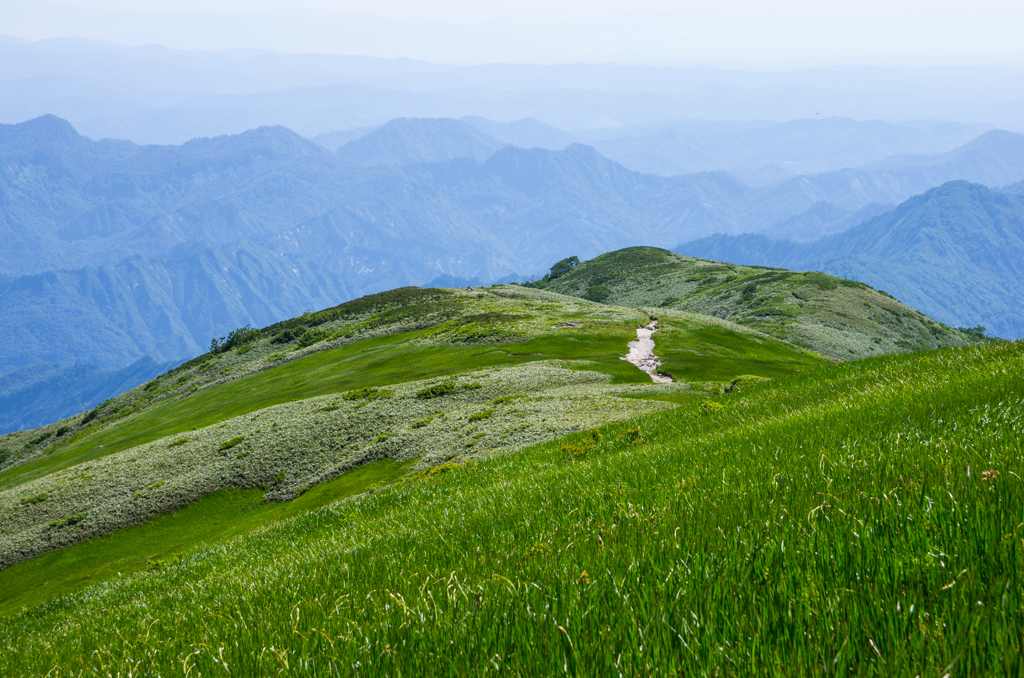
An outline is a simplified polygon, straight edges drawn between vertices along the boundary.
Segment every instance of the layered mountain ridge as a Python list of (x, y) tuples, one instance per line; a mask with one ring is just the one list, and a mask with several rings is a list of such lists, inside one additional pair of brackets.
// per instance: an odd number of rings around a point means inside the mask
[(1024, 319), (1019, 302), (1024, 294), (1024, 200), (1016, 194), (994, 191), (981, 185), (960, 181), (947, 183), (906, 201), (897, 208), (843, 233), (804, 244), (753, 235), (716, 236), (681, 245), (677, 250), (695, 256), (753, 264), (817, 269), (839, 276), (851, 278), (890, 292), (903, 301), (943, 321), (959, 325), (982, 325), (1001, 337), (1014, 338), (1024, 337)]
[[(48, 116), (24, 123), (0, 126), (0, 233), (8, 244), (0, 255), (0, 319), (11, 344), (0, 371), (42, 362), (91, 363), (102, 369), (119, 369), (148, 354), (158, 361), (187, 359), (210, 340), (244, 324), (259, 324), (368, 293), (442, 278), (488, 281), (529, 276), (570, 253), (586, 258), (638, 243), (668, 247), (714, 233), (754, 232), (806, 241), (845, 230), (950, 176), (1005, 185), (1024, 178), (1021, 135), (992, 131), (951, 154), (790, 179), (774, 186), (754, 187), (725, 172), (662, 177), (634, 172), (580, 143), (556, 150), (505, 145), (484, 159), (453, 157), (469, 151), (482, 156), (495, 144), (466, 148), (451, 144), (453, 128), (478, 140), (488, 136), (480, 121), (394, 121), (402, 133), (388, 144), (382, 128), (361, 139), (378, 145), (359, 162), (345, 158), (282, 127), (259, 128), (236, 136), (196, 139), (180, 146), (139, 146), (128, 141), (89, 141), (59, 118)], [(62, 345), (63, 319), (91, 327), (91, 335), (108, 339)], [(491, 131), (541, 130), (526, 122)], [(40, 337), (29, 340), (23, 326), (31, 320)]]

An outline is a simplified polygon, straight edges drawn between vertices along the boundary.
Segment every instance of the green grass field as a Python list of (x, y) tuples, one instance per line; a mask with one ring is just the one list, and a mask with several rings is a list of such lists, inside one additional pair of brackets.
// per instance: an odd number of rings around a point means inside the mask
[(277, 525), (186, 553), (181, 561), (106, 582), (7, 619), (0, 631), (2, 675), (632, 675), (1016, 675), (1022, 668), (1024, 629), (1024, 468), (1024, 344), (1008, 343), (865, 360), (784, 376), (714, 398), (720, 408), (696, 403), (478, 462), (435, 467), (360, 499), (315, 510)]
[(416, 460), (399, 462), (387, 459), (365, 465), (312, 488), (294, 500), (286, 502), (266, 502), (260, 489), (227, 489), (207, 496), (177, 511), (154, 518), (141, 525), (127, 528), (18, 563), (0, 572), (0, 617), (8, 616), (87, 586), (144, 570), (157, 569), (178, 559), (195, 547), (232, 538), (269, 524), (298, 515), (362, 492), (376, 485), (392, 483), (409, 471)]

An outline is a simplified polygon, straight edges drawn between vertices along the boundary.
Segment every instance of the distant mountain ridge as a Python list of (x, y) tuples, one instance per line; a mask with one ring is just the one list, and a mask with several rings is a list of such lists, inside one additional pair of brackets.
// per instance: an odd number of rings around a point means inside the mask
[(370, 165), (403, 164), (425, 162), (439, 162), (463, 158), (484, 161), (504, 145), (467, 122), (444, 118), (436, 119), (398, 118), (342, 146), (336, 151), (339, 156)]
[(105, 371), (90, 365), (66, 365), (55, 363), (43, 363), (0, 374), (0, 434), (39, 427), (92, 408), (175, 367), (177, 362), (158, 363), (147, 356), (120, 370)]
[(1024, 197), (963, 181), (949, 182), (908, 200), (899, 207), (846, 232), (806, 244), (770, 239), (760, 235), (714, 236), (678, 246), (677, 251), (694, 256), (750, 264), (810, 268), (857, 280), (891, 293), (904, 302), (948, 324), (962, 326), (983, 325), (996, 334), (1008, 338), (1024, 338), (1024, 309), (1019, 301), (1024, 297)]
[(988, 130), (984, 127), (947, 123), (894, 124), (878, 120), (857, 121), (845, 118), (778, 121), (737, 122), (692, 120), (651, 124), (618, 130), (601, 130), (581, 134), (581, 140), (590, 143), (603, 154), (637, 171), (655, 173), (663, 176), (719, 170), (731, 171), (745, 177), (755, 170), (766, 176), (792, 176), (835, 171), (840, 168), (857, 167), (878, 159), (905, 153), (940, 153), (961, 146)]
[[(176, 147), (142, 146), (115, 140), (96, 142), (80, 136), (65, 120), (50, 116), (0, 129), (0, 236), (8, 244), (0, 253), (0, 328), (10, 347), (0, 368), (8, 370), (43, 361), (121, 369), (146, 354), (161, 362), (191, 357), (211, 339), (247, 323), (260, 323), (385, 289), (430, 281), (442, 276), (486, 282), (534, 274), (571, 252), (586, 257), (639, 243), (669, 247), (717, 232), (756, 232), (808, 241), (844, 230), (950, 174), (983, 175), (1000, 186), (1024, 179), (1024, 155), (1019, 153), (1020, 134), (983, 138), (923, 169), (908, 163), (879, 171), (858, 169), (792, 179), (774, 186), (753, 187), (721, 171), (667, 178), (632, 171), (579, 143), (557, 151), (505, 145), (481, 161), (468, 158), (371, 166), (342, 157), (284, 128), (259, 128), (237, 136), (198, 139)], [(428, 159), (444, 148), (421, 123), (400, 122), (394, 147), (376, 130), (378, 150), (398, 159), (398, 148), (420, 149)], [(58, 339), (69, 326), (89, 327), (93, 339), (69, 344)], [(440, 123), (471, 140), (482, 134), (466, 120)]]

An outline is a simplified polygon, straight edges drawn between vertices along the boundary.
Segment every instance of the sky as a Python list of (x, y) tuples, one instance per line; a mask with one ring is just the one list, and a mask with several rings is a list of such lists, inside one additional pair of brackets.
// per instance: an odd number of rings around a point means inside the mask
[(769, 0), (489, 0), (419, 0), (179, 0), (60, 0), (51, 4), (34, 0), (0, 0), (0, 34), (30, 39), (77, 36), (131, 45), (156, 44), (183, 49), (265, 48), (288, 52), (310, 52), (411, 58), (463, 64), (494, 62), (540, 63), (607, 62), (689, 66), (700, 64), (765, 67), (849, 64), (912, 65), (991, 64), (1024, 66), (1024, 43), (1018, 36), (1024, 21), (1024, 3), (1019, 0)]

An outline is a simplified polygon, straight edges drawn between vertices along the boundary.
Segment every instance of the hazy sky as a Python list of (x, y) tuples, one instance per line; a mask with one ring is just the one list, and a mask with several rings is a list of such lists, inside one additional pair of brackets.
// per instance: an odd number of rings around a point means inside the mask
[(61, 0), (58, 4), (31, 0), (0, 0), (0, 33), (31, 39), (72, 36), (103, 39), (131, 45), (155, 43), (178, 48), (214, 49), (244, 47), (267, 48), (290, 52), (314, 52), (412, 58), (460, 63), (499, 61), (531, 62), (606, 61), (684, 65), (700, 63), (776, 66), (848, 63), (915, 64), (985, 63), (1024, 64), (1024, 42), (1019, 35), (1024, 23), (1024, 3), (1020, 0), (773, 0), (625, 1), (597, 0), (419, 0), (289, 0)]

